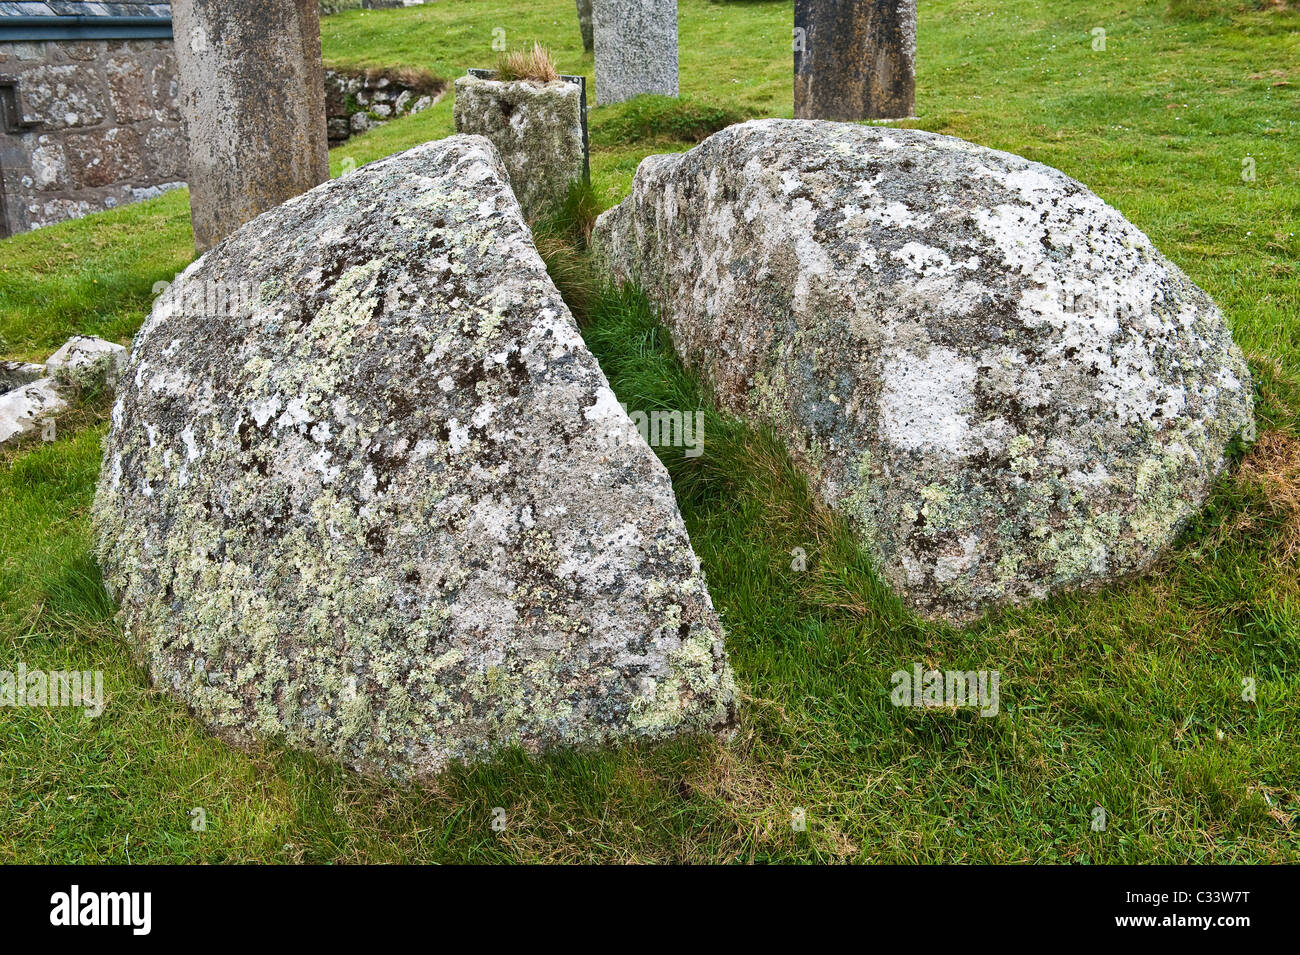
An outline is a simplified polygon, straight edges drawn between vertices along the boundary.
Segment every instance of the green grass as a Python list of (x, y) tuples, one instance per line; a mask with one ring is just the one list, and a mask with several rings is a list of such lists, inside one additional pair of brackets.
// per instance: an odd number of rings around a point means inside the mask
[(102, 214), (27, 233), (0, 243), (0, 352), (6, 356), (42, 361), (72, 334), (90, 334), (127, 343), (151, 306), (156, 282), (170, 280), (194, 258), (187, 192), (180, 189), (151, 200)]
[[(591, 214), (590, 199), (539, 229), (539, 246), (584, 320), (584, 334), (622, 400), (635, 408), (705, 408), (705, 455), (664, 454), (695, 547), (703, 562), (745, 696), (738, 736), (727, 747), (699, 740), (501, 761), (451, 772), (432, 790), (395, 787), (274, 746), (243, 754), (213, 740), (175, 703), (152, 692), (118, 637), (92, 561), (87, 518), (105, 425), (103, 404), (89, 399), (60, 424), (58, 440), (0, 454), (0, 668), (103, 669), (110, 702), (98, 721), (62, 710), (0, 710), (0, 861), (1079, 861), (1103, 862), (1300, 861), (1300, 582), (1300, 141), (1295, 88), (1300, 78), (1300, 17), (1251, 3), (934, 0), (921, 6), (916, 127), (950, 133), (1058, 166), (1122, 210), (1222, 305), (1259, 378), (1261, 440), (1154, 574), (1105, 590), (1002, 611), (962, 630), (919, 622), (876, 579), (841, 522), (815, 503), (774, 437), (717, 416), (637, 293), (599, 291), (566, 235)], [(0, 242), (0, 332), (6, 357), (42, 357), (76, 331), (127, 340), (147, 312), (154, 282), (169, 277), (191, 258), (184, 192)], [(593, 187), (600, 206), (621, 198), (644, 154), (685, 147), (730, 118), (790, 115), (789, 3), (680, 1), (682, 103), (645, 99), (592, 113)], [(512, 48), (541, 39), (564, 72), (590, 72), (570, 0), (443, 0), (417, 9), (346, 12), (323, 21), (326, 58), (335, 65), (424, 67), (445, 78), (494, 61), (492, 29), (505, 28)], [(893, 708), (889, 675), (916, 662), (945, 669), (1000, 669), (1000, 715)], [(452, 131), (450, 96), (433, 108), (346, 143), (332, 159), (365, 162)], [(191, 808), (207, 810), (207, 831), (191, 830)], [(807, 810), (807, 832), (791, 831), (793, 808)], [(1106, 831), (1090, 830), (1095, 805), (1107, 809)], [(508, 813), (504, 833), (489, 828), (494, 806)], [(1244, 677), (1256, 679), (1256, 701), (1241, 701)], [(807, 551), (807, 570), (791, 569), (794, 547)], [(1106, 51), (1091, 49), (1096, 26), (1106, 29)], [(1244, 158), (1255, 159), (1256, 180), (1242, 180)]]

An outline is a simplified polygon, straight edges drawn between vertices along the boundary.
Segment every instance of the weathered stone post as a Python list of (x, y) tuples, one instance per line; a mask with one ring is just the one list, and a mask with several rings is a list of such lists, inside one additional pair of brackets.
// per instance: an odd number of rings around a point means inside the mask
[(318, 0), (173, 0), (172, 6), (181, 106), (189, 131), (189, 186), (195, 245), (200, 252), (208, 250), (247, 221), (328, 179), (329, 169)]
[(587, 175), (584, 78), (564, 77), (547, 83), (531, 80), (498, 80), (494, 71), (473, 71), (455, 81), (454, 119), (457, 133), (485, 136), (493, 143), (506, 169), (517, 200), (528, 221), (552, 212), (564, 201), (572, 185)]
[(620, 102), (641, 94), (678, 95), (678, 44), (676, 0), (593, 0), (596, 101), (600, 105)]
[(916, 0), (795, 0), (794, 39), (794, 114), (796, 118), (842, 120), (901, 118), (913, 115), (916, 36)]
[(576, 0), (578, 19), (583, 42), (583, 48), (585, 52), (593, 52), (594, 44), (592, 0)]

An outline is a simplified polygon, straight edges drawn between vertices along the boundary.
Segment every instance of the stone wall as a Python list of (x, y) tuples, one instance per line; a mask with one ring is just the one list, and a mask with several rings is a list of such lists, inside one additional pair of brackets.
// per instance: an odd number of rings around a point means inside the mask
[(353, 135), (364, 132), (397, 117), (422, 111), (438, 101), (445, 90), (446, 82), (424, 71), (413, 69), (373, 69), (355, 72), (326, 70), (324, 75), (329, 145), (333, 147), (345, 141)]
[(0, 42), (0, 84), (17, 81), (17, 112), (23, 128), (14, 133), (0, 128), (0, 235), (15, 233), (153, 196), (168, 188), (184, 185), (186, 174), (186, 139), (177, 103), (176, 68), (171, 39)]

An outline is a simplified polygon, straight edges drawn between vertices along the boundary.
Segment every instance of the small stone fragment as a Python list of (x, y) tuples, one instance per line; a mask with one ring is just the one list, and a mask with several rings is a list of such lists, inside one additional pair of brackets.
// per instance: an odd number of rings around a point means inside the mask
[(30, 383), (44, 376), (45, 372), (44, 366), (40, 364), (17, 361), (2, 361), (0, 365), (0, 394)]
[(64, 386), (86, 389), (103, 384), (112, 392), (127, 361), (127, 348), (94, 336), (73, 336), (48, 359), (45, 368), (47, 373)]
[(66, 402), (52, 378), (43, 378), (0, 395), (0, 448), (14, 441), (23, 435), (41, 429), (44, 420), (64, 410)]

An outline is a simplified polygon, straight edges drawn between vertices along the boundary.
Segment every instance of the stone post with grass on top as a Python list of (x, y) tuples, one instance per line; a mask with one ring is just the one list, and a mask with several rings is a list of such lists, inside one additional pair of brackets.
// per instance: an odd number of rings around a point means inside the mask
[(492, 141), (503, 161), (513, 189), (527, 218), (532, 221), (560, 207), (572, 187), (587, 177), (585, 122), (585, 85), (582, 77), (564, 77), (557, 71), (548, 49), (535, 42), (531, 48), (501, 54), (494, 70), (474, 70), (455, 81), (454, 119), (458, 133), (483, 135)]

